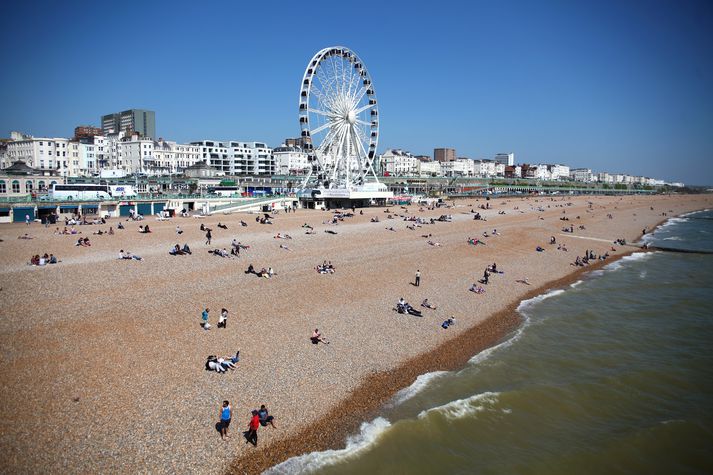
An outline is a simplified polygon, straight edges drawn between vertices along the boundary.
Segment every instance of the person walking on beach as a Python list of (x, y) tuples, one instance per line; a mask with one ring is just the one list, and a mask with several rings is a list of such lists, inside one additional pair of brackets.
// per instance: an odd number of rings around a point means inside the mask
[(420, 282), (421, 276), (420, 270), (417, 270), (415, 276), (415, 286), (420, 286)]
[(220, 410), (220, 431), (222, 439), (225, 440), (229, 438), (228, 431), (232, 416), (232, 409), (228, 400), (224, 400), (222, 406)]
[(248, 430), (245, 435), (247, 442), (245, 443), (251, 443), (255, 446), (257, 446), (258, 437), (257, 435), (257, 431), (260, 426), (259, 414), (257, 410), (252, 410), (252, 416), (248, 425)]
[(206, 237), (207, 241), (206, 240), (206, 245), (210, 245), (211, 243), (212, 236), (211, 231), (209, 228), (206, 233)]
[(211, 327), (210, 326), (208, 322), (209, 316), (209, 308), (205, 308), (205, 309), (202, 313), (202, 327), (206, 330), (207, 330)]

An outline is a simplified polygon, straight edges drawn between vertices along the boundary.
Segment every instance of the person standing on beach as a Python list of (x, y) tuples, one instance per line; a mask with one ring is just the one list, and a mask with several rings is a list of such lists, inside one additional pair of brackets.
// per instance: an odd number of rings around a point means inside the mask
[(223, 327), (221, 328), (226, 328), (228, 315), (228, 310), (224, 308), (222, 308), (221, 313), (217, 326), (218, 328)]
[(415, 286), (420, 286), (420, 282), (421, 276), (420, 270), (417, 270), (415, 276)]
[(208, 229), (206, 235), (206, 240), (207, 238), (206, 245), (210, 245), (211, 243), (212, 236), (211, 231), (212, 230)]
[(229, 438), (228, 432), (228, 428), (230, 424), (232, 416), (232, 409), (230, 405), (228, 400), (224, 400), (222, 406), (220, 410), (220, 431), (222, 439), (225, 440)]
[(260, 426), (260, 422), (259, 415), (257, 410), (252, 410), (251, 414), (252, 414), (248, 427), (248, 430), (246, 434), (247, 443), (251, 443), (255, 446), (257, 446), (258, 437), (257, 435), (257, 431)]
[(209, 313), (209, 308), (205, 308), (205, 309), (202, 313), (202, 325), (205, 330), (208, 330), (210, 327), (208, 323)]

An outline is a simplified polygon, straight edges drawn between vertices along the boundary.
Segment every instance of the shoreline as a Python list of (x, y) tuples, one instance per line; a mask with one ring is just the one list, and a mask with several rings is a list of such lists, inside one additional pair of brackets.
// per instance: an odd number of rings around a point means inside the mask
[[(517, 309), (523, 302), (557, 289), (565, 288), (579, 280), (582, 276), (637, 252), (654, 252), (644, 249), (631, 249), (584, 268), (579, 268), (566, 276), (552, 281), (531, 290), (518, 301), (511, 304), (449, 340), (428, 351), (414, 357), (387, 371), (374, 373), (366, 378), (342, 401), (325, 415), (291, 436), (276, 441), (251, 453), (243, 455), (233, 460), (225, 470), (224, 474), (260, 473), (293, 457), (311, 452), (342, 448), (348, 436), (357, 432), (361, 424), (376, 417), (381, 407), (400, 391), (413, 383), (418, 376), (435, 371), (451, 371), (461, 368), (476, 355), (505, 341), (522, 325), (523, 319)], [(657, 227), (672, 218), (665, 218)]]

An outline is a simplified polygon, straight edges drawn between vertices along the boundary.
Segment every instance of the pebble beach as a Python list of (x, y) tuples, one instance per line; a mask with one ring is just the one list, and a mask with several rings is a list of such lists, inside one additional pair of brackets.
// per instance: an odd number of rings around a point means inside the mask
[[(520, 324), (514, 309), (521, 300), (570, 281), (603, 262), (577, 268), (571, 263), (586, 250), (611, 256), (606, 263), (639, 249), (635, 246), (614, 244), (617, 238), (633, 244), (643, 232), (677, 215), (712, 206), (710, 196), (539, 197), (455, 200), (452, 207), (429, 210), (413, 206), (365, 209), (333, 226), (330, 211), (301, 210), (277, 214), (270, 225), (255, 223), (255, 215), (239, 214), (122, 222), (127, 229), (117, 231), (118, 217), (102, 225), (74, 226), (93, 243), (90, 247), (75, 247), (77, 235), (54, 235), (56, 226), (0, 224), (0, 381), (0, 445), (3, 455), (0, 467), (4, 473), (68, 472), (216, 473), (257, 473), (299, 453), (343, 446), (345, 437), (392, 396), (425, 372), (458, 367), (479, 351), (498, 342)], [(278, 428), (260, 427), (258, 447), (247, 445), (241, 435), (252, 411), (263, 403), (269, 408)], [(238, 369), (222, 374), (204, 370), (207, 355), (229, 356), (240, 350)], [(216, 428), (223, 399), (232, 403), (231, 438), (223, 442)], [(493, 261), (505, 273), (492, 275), (483, 295), (467, 291)], [(220, 258), (207, 252), (215, 248), (230, 250), (233, 238), (250, 247), (237, 258)], [(404, 217), (436, 218), (450, 214), (451, 220), (408, 229)], [(394, 308), (400, 296), (424, 312), (422, 318), (397, 313)], [(60, 258), (58, 265), (28, 266), (31, 256), (48, 252)], [(248, 266), (274, 268), (276, 274), (271, 280), (244, 273)], [(176, 244), (191, 246), (192, 255), (170, 256), (167, 251)], [(331, 344), (312, 345), (308, 338), (317, 327)], [(337, 272), (324, 275), (314, 269), (325, 260), (332, 262)], [(200, 313), (209, 306), (211, 330), (200, 328)], [(230, 310), (226, 329), (215, 326), (222, 307)], [(143, 257), (141, 261), (117, 259), (120, 248)], [(212, 228), (213, 242), (207, 247), (200, 224)], [(444, 331), (439, 324), (453, 315), (458, 323)], [(566, 252), (549, 243), (551, 235), (568, 248)], [(419, 307), (424, 297), (438, 307), (434, 310)], [(153, 233), (139, 234), (138, 225), (149, 224)], [(115, 235), (92, 235), (113, 226)], [(421, 272), (421, 286), (412, 285), (417, 269)], [(468, 237), (481, 239), (485, 245), (469, 245)], [(274, 239), (276, 233), (289, 234), (293, 239)], [(472, 210), (479, 212), (486, 220), (473, 220)], [(314, 228), (315, 234), (305, 234), (305, 222)], [(571, 223), (574, 233), (562, 233)], [(33, 239), (17, 239), (27, 232)]]

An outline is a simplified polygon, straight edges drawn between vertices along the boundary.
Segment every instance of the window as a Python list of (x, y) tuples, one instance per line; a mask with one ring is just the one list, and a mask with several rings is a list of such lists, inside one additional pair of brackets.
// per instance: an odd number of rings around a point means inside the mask
[(0, 180), (0, 194), (5, 194), (6, 192), (6, 184), (4, 180)]
[(43, 181), (39, 181), (38, 184), (38, 189), (41, 191), (45, 190), (45, 182)]
[(20, 191), (20, 184), (18, 180), (13, 180), (12, 185), (12, 192), (15, 193), (19, 193)]

